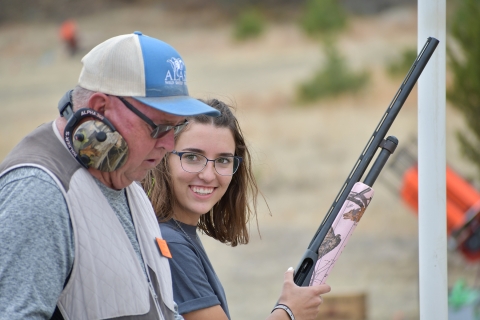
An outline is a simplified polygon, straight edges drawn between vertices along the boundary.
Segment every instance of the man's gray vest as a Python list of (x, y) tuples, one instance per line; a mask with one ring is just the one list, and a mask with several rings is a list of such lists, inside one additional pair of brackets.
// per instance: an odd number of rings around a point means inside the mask
[(154, 238), (161, 238), (160, 230), (151, 204), (140, 186), (134, 183), (125, 188), (131, 213), (144, 262), (148, 275), (148, 279), (124, 230), (116, 215), (89, 172), (76, 162), (63, 143), (54, 122), (39, 127), (21, 141), (0, 165), (0, 176), (18, 167), (33, 166), (46, 171), (55, 181), (64, 194), (73, 228), (75, 252), (74, 262), (70, 277), (58, 299), (57, 306), (64, 319), (86, 320), (101, 319), (174, 319), (174, 306), (171, 277), (168, 260), (160, 254)]

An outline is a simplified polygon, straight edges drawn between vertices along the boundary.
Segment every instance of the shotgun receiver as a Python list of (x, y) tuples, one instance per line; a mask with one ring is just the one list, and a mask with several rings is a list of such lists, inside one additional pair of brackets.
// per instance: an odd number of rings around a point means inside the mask
[[(406, 76), (378, 125), (337, 196), (309, 245), (300, 262), (295, 270), (294, 281), (298, 286), (306, 286), (324, 283), (339, 256), (373, 196), (372, 186), (389, 157), (394, 151), (399, 141), (394, 137), (390, 136), (385, 139), (387, 133), (392, 124), (437, 46), (439, 42), (436, 38), (429, 37)], [(378, 148), (382, 149), (363, 182), (359, 182), (367, 169)]]

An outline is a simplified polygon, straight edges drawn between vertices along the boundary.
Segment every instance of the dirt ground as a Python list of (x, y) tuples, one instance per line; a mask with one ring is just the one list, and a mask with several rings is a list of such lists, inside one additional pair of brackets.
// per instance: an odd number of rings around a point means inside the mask
[[(261, 39), (236, 44), (231, 38), (231, 25), (197, 24), (191, 16), (171, 15), (160, 7), (138, 7), (115, 10), (78, 19), (83, 53), (70, 58), (57, 38), (58, 25), (46, 23), (5, 25), (0, 27), (0, 94), (2, 115), (0, 119), (0, 160), (27, 133), (40, 124), (56, 117), (58, 101), (65, 91), (75, 85), (81, 68), (80, 59), (90, 48), (109, 37), (138, 30), (168, 42), (182, 54), (187, 67), (190, 94), (196, 97), (223, 99), (237, 106), (237, 114), (254, 156), (255, 172), (272, 214), (260, 200), (258, 218), (261, 240), (255, 223), (251, 224), (251, 244), (233, 249), (204, 237), (204, 243), (226, 291), (232, 319), (263, 319), (268, 315), (279, 295), (284, 271), (290, 266), (296, 266), (328, 209), (397, 90), (402, 79), (390, 79), (384, 72), (384, 65), (406, 48), (416, 46), (416, 11), (410, 7), (392, 9), (375, 16), (352, 18), (348, 30), (341, 35), (338, 44), (341, 51), (353, 68), (371, 70), (373, 83), (361, 93), (323, 101), (306, 106), (299, 106), (294, 103), (295, 84), (309, 77), (322, 62), (323, 56), (320, 44), (305, 37), (293, 23), (270, 25)], [(404, 205), (395, 190), (387, 186), (399, 184), (399, 178), (385, 171), (375, 185), (376, 195), (328, 280), (333, 294), (362, 293), (367, 294), (367, 315), (370, 320), (397, 319), (419, 319), (418, 286), (418, 222), (413, 212)], [(417, 102), (415, 88), (389, 133), (400, 139), (400, 145), (408, 145), (417, 132)], [(447, 113), (447, 162), (464, 175), (472, 175), (473, 169), (460, 158), (453, 133), (463, 125), (460, 116), (449, 107)], [(467, 263), (456, 252), (450, 252), (448, 261), (450, 285), (463, 276), (473, 286), (478, 267)], [(203, 21), (215, 18), (201, 16)]]

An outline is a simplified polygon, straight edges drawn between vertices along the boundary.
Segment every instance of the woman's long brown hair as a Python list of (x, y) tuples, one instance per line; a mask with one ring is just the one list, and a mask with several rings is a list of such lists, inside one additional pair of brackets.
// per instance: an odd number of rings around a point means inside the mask
[[(245, 244), (249, 243), (248, 223), (253, 216), (258, 226), (256, 211), (259, 191), (252, 169), (251, 158), (238, 122), (227, 104), (215, 99), (203, 102), (220, 111), (220, 116), (212, 117), (201, 115), (188, 118), (189, 123), (210, 124), (216, 127), (229, 128), (234, 138), (235, 144), (235, 155), (243, 158), (242, 162), (234, 175), (223, 197), (214, 206), (211, 211), (201, 216), (198, 226), (205, 234), (223, 243), (229, 244), (233, 247), (239, 244)], [(173, 184), (169, 170), (167, 155), (158, 166), (147, 175), (142, 184), (153, 206), (159, 222), (170, 220), (174, 214), (175, 197), (173, 191)], [(183, 130), (188, 130), (188, 126)]]

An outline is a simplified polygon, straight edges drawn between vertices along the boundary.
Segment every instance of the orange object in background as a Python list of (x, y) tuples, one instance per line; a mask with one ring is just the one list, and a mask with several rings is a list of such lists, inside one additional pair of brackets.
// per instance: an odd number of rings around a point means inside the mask
[(417, 166), (413, 166), (405, 171), (403, 177), (403, 181), (402, 186), (400, 192), (401, 197), (409, 207), (415, 211), (418, 215), (418, 170)]
[[(476, 222), (472, 223), (472, 219), (480, 220), (477, 216), (479, 210), (475, 209), (479, 206), (480, 200), (480, 193), (472, 186), (454, 171), (447, 166), (446, 173), (446, 189), (447, 235), (456, 237), (457, 248), (470, 260), (475, 260), (480, 259), (480, 223)], [(402, 198), (408, 206), (410, 206), (418, 215), (418, 169), (416, 165), (406, 170), (403, 176), (403, 183), (400, 192)]]
[(62, 41), (66, 43), (68, 51), (73, 56), (76, 52), (78, 47), (77, 30), (77, 26), (75, 21), (70, 19), (63, 22), (61, 26), (60, 25), (60, 30), (59, 34)]

